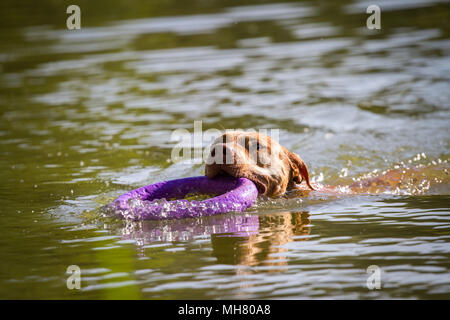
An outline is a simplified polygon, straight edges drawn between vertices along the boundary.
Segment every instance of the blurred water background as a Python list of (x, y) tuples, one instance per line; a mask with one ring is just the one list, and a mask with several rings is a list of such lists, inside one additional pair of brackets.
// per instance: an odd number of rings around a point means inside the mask
[[(0, 299), (120, 299), (369, 298), (450, 298), (450, 182), (449, 178), (450, 62), (450, 1), (291, 1), (222, 0), (76, 1), (81, 9), (81, 30), (66, 30), (68, 1), (27, 1), (1, 0), (0, 13)], [(174, 221), (133, 223), (99, 217), (97, 209), (127, 190), (158, 181), (205, 174), (201, 164), (171, 163), (172, 133), (176, 128), (192, 131), (195, 120), (203, 120), (203, 128), (278, 128), (282, 145), (301, 155), (310, 167), (314, 180), (330, 184), (350, 184), (356, 178), (394, 168), (425, 166), (425, 175), (405, 183), (399, 192), (357, 196), (262, 199), (246, 213)], [(382, 30), (366, 29), (366, 8), (372, 4), (380, 5)], [(78, 265), (82, 271), (81, 290), (68, 290), (66, 284), (68, 265)], [(382, 290), (368, 290), (366, 268), (377, 264), (381, 269)]]

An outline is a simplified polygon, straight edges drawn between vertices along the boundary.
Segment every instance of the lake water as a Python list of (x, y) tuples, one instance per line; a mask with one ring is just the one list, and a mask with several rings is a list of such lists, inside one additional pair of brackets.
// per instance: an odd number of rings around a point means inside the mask
[[(144, 1), (127, 5), (122, 1), (77, 1), (81, 9), (81, 30), (66, 30), (66, 5), (55, 1), (34, 2), (5, 0), (0, 4), (0, 165), (0, 299), (197, 299), (322, 298), (367, 299), (392, 298), (413, 299), (450, 298), (450, 138), (450, 5), (448, 1), (380, 1), (382, 30), (366, 29), (368, 1), (302, 1), (298, 2), (254, 1)], [(101, 217), (98, 209), (130, 189), (160, 181), (204, 174), (203, 164), (171, 163), (171, 151), (177, 142), (170, 139), (175, 129), (186, 129), (193, 133), (194, 121), (202, 121), (203, 128), (280, 129), (280, 142), (306, 160), (315, 182), (346, 185), (358, 178), (396, 168), (424, 165), (425, 175), (406, 183), (394, 192), (365, 195), (290, 197), (262, 200), (244, 213), (184, 220), (135, 223)], [(81, 289), (67, 289), (67, 268), (73, 264), (81, 268)], [(375, 265), (380, 272), (381, 290), (367, 289), (368, 267)]]

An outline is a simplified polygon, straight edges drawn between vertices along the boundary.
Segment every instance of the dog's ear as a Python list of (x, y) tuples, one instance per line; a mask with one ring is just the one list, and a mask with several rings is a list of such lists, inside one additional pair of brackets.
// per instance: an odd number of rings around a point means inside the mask
[(287, 150), (286, 149), (289, 160), (291, 169), (291, 173), (292, 181), (298, 184), (300, 184), (304, 179), (308, 186), (311, 190), (315, 190), (311, 185), (309, 179), (309, 174), (308, 169), (304, 161), (296, 154)]

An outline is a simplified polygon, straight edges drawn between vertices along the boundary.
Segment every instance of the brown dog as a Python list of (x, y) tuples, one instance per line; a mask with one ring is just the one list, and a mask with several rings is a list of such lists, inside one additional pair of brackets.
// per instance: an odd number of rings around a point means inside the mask
[(243, 177), (247, 178), (255, 183), (260, 193), (269, 196), (278, 196), (284, 194), (287, 190), (295, 187), (304, 180), (309, 188), (314, 190), (310, 183), (308, 168), (302, 159), (296, 154), (288, 150), (273, 139), (266, 135), (254, 132), (232, 131), (225, 133), (214, 141), (211, 147), (211, 151), (206, 165), (205, 172), (206, 176), (211, 178), (221, 174), (227, 174), (236, 177)]

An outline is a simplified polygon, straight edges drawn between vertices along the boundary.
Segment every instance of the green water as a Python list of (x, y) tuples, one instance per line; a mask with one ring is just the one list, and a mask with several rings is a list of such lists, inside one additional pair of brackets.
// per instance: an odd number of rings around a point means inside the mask
[[(367, 30), (365, 9), (372, 3), (361, 1), (302, 1), (298, 2), (256, 1), (77, 1), (82, 13), (80, 30), (66, 30), (66, 9), (70, 1), (24, 1), (2, 0), (0, 6), (0, 274), (0, 299), (157, 299), (336, 298), (450, 298), (450, 182), (448, 177), (450, 149), (449, 129), (450, 111), (450, 7), (448, 1), (380, 1), (382, 30)], [(426, 176), (394, 194), (328, 197), (317, 195), (302, 198), (262, 199), (245, 213), (174, 221), (133, 223), (98, 217), (98, 209), (132, 188), (164, 180), (204, 174), (202, 164), (171, 163), (172, 133), (176, 128), (192, 131), (196, 120), (203, 120), (203, 128), (280, 129), (280, 143), (301, 155), (310, 168), (315, 182), (346, 185), (361, 176), (401, 166), (426, 165)], [(381, 290), (369, 290), (366, 286), (369, 265), (381, 267)], [(81, 289), (69, 290), (66, 284), (70, 264), (81, 268)]]

